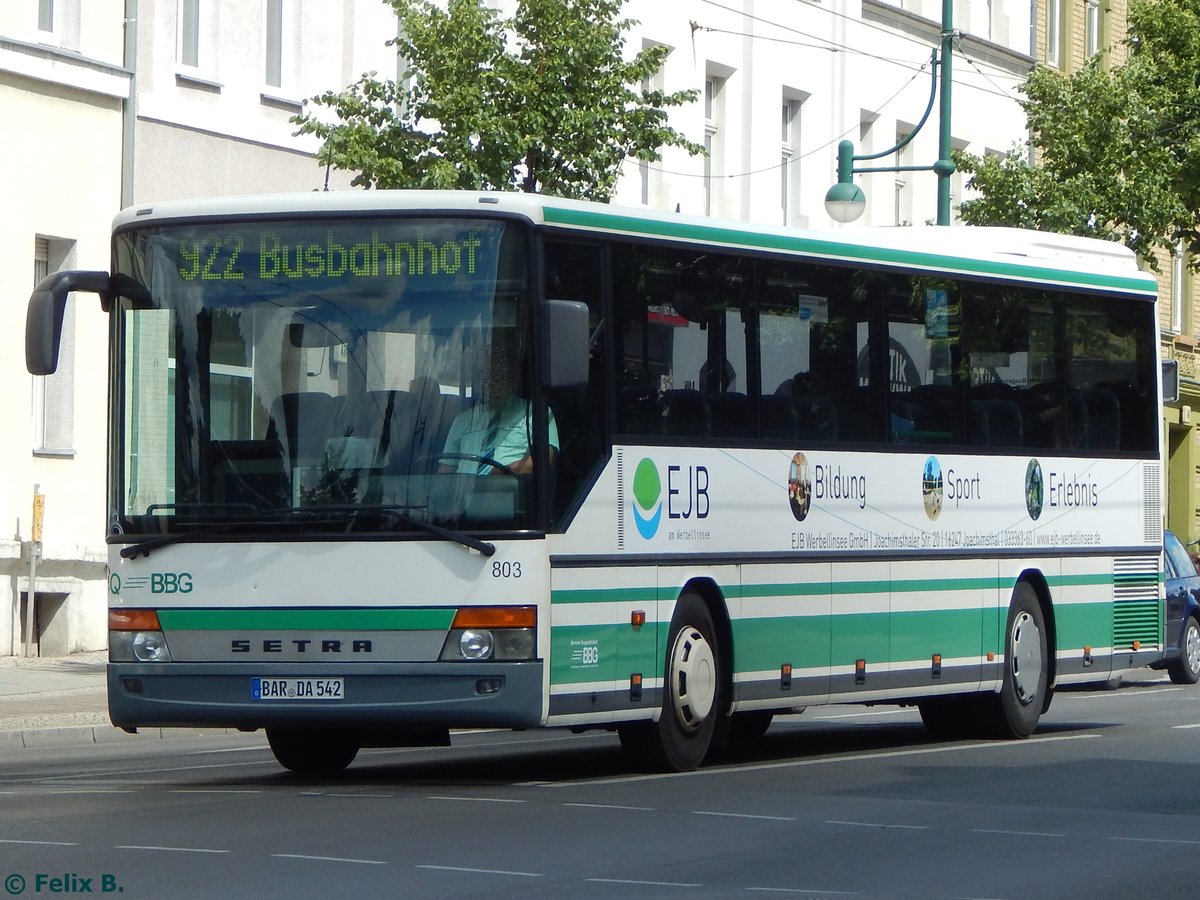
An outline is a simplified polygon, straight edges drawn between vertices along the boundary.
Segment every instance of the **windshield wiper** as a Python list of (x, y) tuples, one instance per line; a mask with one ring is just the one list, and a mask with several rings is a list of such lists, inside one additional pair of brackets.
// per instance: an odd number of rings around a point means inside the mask
[[(122, 548), (119, 553), (122, 558), (130, 559), (140, 555), (148, 556), (150, 552), (161, 547), (219, 533), (254, 528), (270, 529), (289, 524), (328, 525), (340, 525), (349, 520), (337, 518), (324, 518), (323, 514), (331, 512), (360, 513), (385, 513), (390, 517), (437, 537), (452, 541), (490, 558), (496, 551), (495, 545), (467, 534), (414, 517), (404, 512), (405, 507), (384, 505), (365, 506), (346, 504), (304, 508), (287, 508), (274, 511), (294, 516), (287, 520), (235, 521), (211, 525), (187, 531), (180, 531), (159, 535)], [(302, 518), (308, 514), (313, 518)]]
[(298, 513), (311, 512), (315, 514), (333, 511), (350, 513), (352, 518), (364, 513), (381, 513), (410, 526), (477, 551), (486, 557), (492, 556), (497, 551), (495, 545), (454, 529), (447, 528), (409, 514), (405, 511), (414, 507), (385, 504), (329, 504), (310, 508), (290, 508), (289, 512)]

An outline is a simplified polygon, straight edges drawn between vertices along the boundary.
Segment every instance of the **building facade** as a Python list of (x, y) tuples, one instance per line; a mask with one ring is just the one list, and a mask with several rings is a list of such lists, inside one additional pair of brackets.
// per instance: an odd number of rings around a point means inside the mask
[[(117, 209), (183, 197), (348, 187), (353, 173), (326, 172), (314, 161), (315, 141), (295, 136), (290, 117), (303, 109), (305, 98), (350, 84), (366, 71), (397, 78), (401, 66), (387, 41), (397, 27), (390, 5), (369, 0), (10, 0), (0, 6), (0, 118), (23, 140), (6, 142), (11, 204), (3, 221), (2, 324), (11, 335), (24, 330), (25, 299), (39, 277), (61, 268), (108, 268), (108, 228)], [(862, 224), (926, 226), (936, 216), (936, 177), (927, 169), (938, 156), (938, 105), (918, 131), (934, 85), (930, 56), (942, 39), (942, 0), (628, 0), (625, 12), (639, 23), (626, 35), (628, 52), (658, 43), (672, 50), (652, 85), (670, 91), (695, 87), (700, 99), (671, 113), (672, 125), (709, 151), (703, 158), (670, 149), (658, 163), (627, 162), (614, 199), (618, 203), (800, 227), (830, 228), (822, 200), (835, 178), (836, 144), (846, 138), (876, 166), (919, 170), (878, 172), (857, 177), (868, 199)], [(47, 655), (103, 647), (106, 641), (105, 498), (107, 322), (94, 296), (85, 294), (71, 300), (59, 373), (40, 379), (26, 374), (20, 352), (0, 355), (0, 408), (10, 437), (0, 451), (0, 655), (22, 653), (29, 581), (34, 491), (45, 499), (31, 639)], [(1030, 4), (1016, 0), (954, 0), (952, 145), (975, 153), (1004, 152), (1025, 138), (1017, 89), (1038, 51)], [(962, 199), (962, 179), (953, 177), (952, 205)]]
[(35, 282), (49, 272), (66, 268), (108, 269), (112, 215), (125, 206), (181, 197), (348, 187), (352, 173), (327, 173), (315, 163), (313, 138), (297, 138), (288, 118), (302, 109), (304, 98), (349, 83), (364, 71), (396, 72), (396, 53), (383, 43), (395, 30), (394, 12), (382, 3), (327, 0), (13, 0), (0, 5), (0, 118), (12, 136), (2, 151), (11, 180), (6, 214), (0, 224), (4, 256), (0, 284), (9, 302), (0, 306), (0, 323), (14, 341), (14, 351), (0, 355), (0, 410), (9, 438), (0, 451), (0, 641), (0, 655), (21, 654), (25, 649), (35, 489), (44, 505), (32, 622), (28, 630), (34, 652), (55, 655), (107, 646), (107, 588), (105, 535), (107, 319), (93, 294), (74, 295), (69, 303), (58, 373), (40, 379), (26, 373), (18, 336), (24, 333), (25, 302)]

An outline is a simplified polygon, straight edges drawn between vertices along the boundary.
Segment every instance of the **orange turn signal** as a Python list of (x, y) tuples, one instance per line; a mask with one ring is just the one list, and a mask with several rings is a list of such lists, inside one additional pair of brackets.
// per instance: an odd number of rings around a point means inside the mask
[(110, 631), (162, 631), (155, 609), (123, 609), (111, 608), (108, 615), (108, 627)]
[(504, 628), (531, 628), (536, 626), (536, 607), (474, 607), (460, 608), (455, 616), (451, 627), (455, 629)]

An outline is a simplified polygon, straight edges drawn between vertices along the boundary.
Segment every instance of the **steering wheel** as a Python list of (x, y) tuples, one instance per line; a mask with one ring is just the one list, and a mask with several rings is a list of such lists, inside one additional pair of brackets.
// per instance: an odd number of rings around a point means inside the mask
[(508, 466), (489, 456), (470, 453), (443, 453), (438, 456), (439, 462), (451, 460), (465, 460), (477, 462), (481, 465), (488, 465), (495, 471), (501, 472), (515, 479), (520, 476)]

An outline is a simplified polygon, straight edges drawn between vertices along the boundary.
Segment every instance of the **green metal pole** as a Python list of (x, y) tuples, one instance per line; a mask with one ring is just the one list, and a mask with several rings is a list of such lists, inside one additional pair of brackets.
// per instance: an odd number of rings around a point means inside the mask
[(939, 124), (939, 158), (934, 167), (938, 180), (937, 225), (949, 225), (951, 220), (950, 209), (950, 179), (955, 167), (951, 159), (951, 107), (953, 22), (953, 0), (942, 0), (941, 53)]

